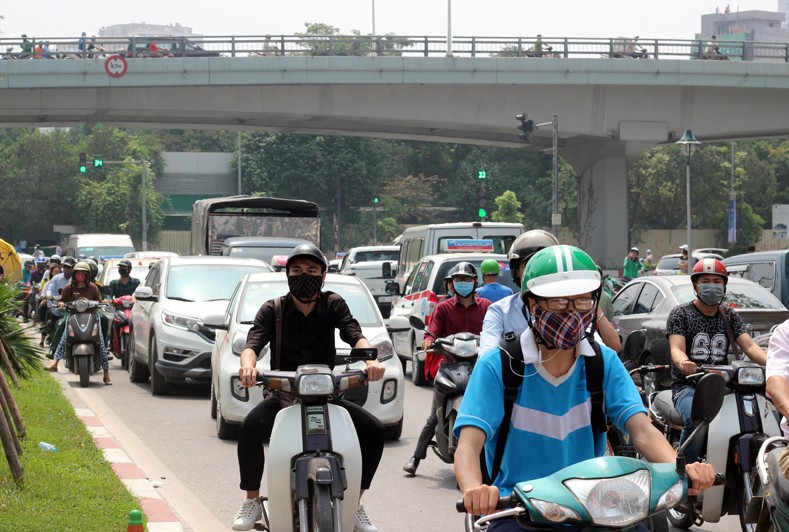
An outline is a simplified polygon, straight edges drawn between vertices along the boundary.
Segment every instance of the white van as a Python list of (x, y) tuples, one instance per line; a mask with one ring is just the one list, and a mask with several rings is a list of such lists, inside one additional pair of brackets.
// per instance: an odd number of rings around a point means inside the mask
[(521, 223), (472, 222), (433, 224), (407, 228), (400, 237), (400, 252), (396, 279), (402, 292), (406, 280), (415, 264), (424, 256), (452, 252), (487, 252), (506, 255), (513, 241), (526, 230)]
[(95, 256), (101, 263), (112, 258), (122, 258), (128, 253), (136, 252), (130, 236), (125, 234), (73, 234), (69, 237), (66, 254), (77, 258), (82, 255), (86, 257)]

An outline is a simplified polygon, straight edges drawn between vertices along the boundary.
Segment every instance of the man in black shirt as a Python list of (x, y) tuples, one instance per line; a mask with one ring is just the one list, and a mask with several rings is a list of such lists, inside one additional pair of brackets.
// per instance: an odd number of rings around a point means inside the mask
[(132, 267), (131, 261), (125, 259), (118, 262), (119, 279), (112, 280), (109, 285), (109, 291), (108, 295), (112, 298), (118, 298), (127, 295), (131, 296), (140, 284), (140, 279), (132, 278), (130, 274)]
[[(286, 264), (289, 292), (279, 298), (282, 311), (282, 339), (276, 337), (274, 300), (267, 301), (261, 307), (248, 334), (246, 346), (241, 354), (240, 383), (246, 387), (254, 386), (257, 375), (256, 364), (259, 354), (266, 345), (270, 343), (270, 353), (276, 353), (279, 343), (280, 363), (278, 369), (272, 355), (272, 369), (291, 371), (304, 364), (325, 364), (333, 368), (335, 362), (334, 329), (339, 329), (341, 339), (354, 347), (371, 347), (357, 320), (353, 318), (344, 299), (335, 293), (321, 291), (328, 264), (320, 250), (310, 243), (295, 247)], [(246, 499), (233, 519), (233, 530), (251, 530), (262, 515), (259, 492), (264, 466), (263, 443), (270, 437), (276, 415), (281, 408), (278, 397), (269, 397), (260, 403), (248, 414), (240, 428), (237, 450), (241, 479), (240, 488), (246, 492)], [(354, 403), (341, 399), (334, 402), (348, 410), (356, 430), (362, 454), (362, 492), (369, 487), (383, 452), (384, 428), (378, 419)], [(378, 532), (365, 514), (363, 507), (359, 505), (354, 532)], [(377, 361), (367, 361), (368, 380), (374, 381), (383, 377), (384, 367)]]

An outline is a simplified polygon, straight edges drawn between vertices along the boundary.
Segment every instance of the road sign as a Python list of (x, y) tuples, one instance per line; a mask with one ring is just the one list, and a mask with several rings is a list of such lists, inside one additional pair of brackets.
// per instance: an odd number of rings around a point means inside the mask
[(123, 56), (119, 55), (111, 55), (106, 59), (105, 64), (105, 70), (109, 76), (114, 77), (119, 77), (123, 76), (126, 72), (128, 68), (128, 64), (126, 60)]

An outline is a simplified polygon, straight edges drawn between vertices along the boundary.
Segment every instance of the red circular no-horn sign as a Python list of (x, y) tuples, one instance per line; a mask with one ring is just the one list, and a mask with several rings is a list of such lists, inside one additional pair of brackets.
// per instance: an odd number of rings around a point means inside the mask
[(126, 73), (128, 66), (126, 59), (120, 55), (112, 55), (107, 58), (105, 62), (105, 70), (109, 76), (114, 77), (121, 77)]

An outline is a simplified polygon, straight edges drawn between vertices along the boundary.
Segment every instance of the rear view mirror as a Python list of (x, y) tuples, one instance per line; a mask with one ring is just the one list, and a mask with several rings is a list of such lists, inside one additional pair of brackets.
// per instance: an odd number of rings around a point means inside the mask
[(378, 349), (374, 347), (369, 348), (352, 348), (350, 352), (349, 359), (362, 360), (376, 360), (378, 355)]
[(407, 332), (411, 331), (411, 327), (407, 319), (403, 316), (391, 316), (387, 326), (387, 330), (390, 334), (395, 333), (400, 333)]
[(328, 267), (328, 273), (335, 273), (339, 271), (338, 266), (335, 264), (330, 264)]
[(203, 321), (203, 325), (207, 327), (213, 329), (217, 329), (226, 330), (229, 328), (225, 323), (225, 313), (220, 314), (209, 314), (204, 317)]
[(722, 375), (715, 373), (709, 373), (700, 378), (697, 384), (692, 407), (691, 416), (694, 424), (697, 426), (701, 423), (710, 423), (715, 417), (721, 409), (726, 389), (726, 383)]
[(414, 328), (418, 330), (423, 330), (425, 329), (425, 325), (423, 320), (416, 316), (412, 315), (409, 318), (409, 324)]
[(384, 261), (382, 265), (382, 277), (387, 278), (391, 278), (392, 276), (392, 270), (391, 265), (388, 261)]
[(399, 283), (395, 281), (387, 281), (385, 287), (385, 292), (390, 295), (394, 295), (398, 296), (401, 295), (399, 285)]

